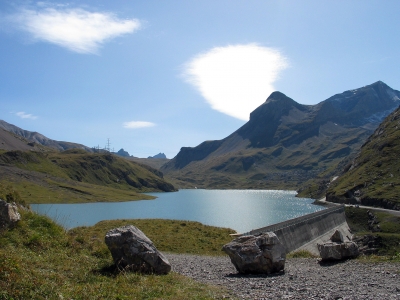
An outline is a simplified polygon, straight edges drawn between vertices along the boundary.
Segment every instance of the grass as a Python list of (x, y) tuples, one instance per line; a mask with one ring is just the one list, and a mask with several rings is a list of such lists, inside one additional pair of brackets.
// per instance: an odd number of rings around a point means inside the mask
[(291, 252), (286, 255), (286, 258), (316, 258), (317, 256), (306, 250), (299, 250), (297, 251)]
[(9, 184), (1, 183), (0, 181), (0, 199), (10, 203), (14, 202), (21, 205), (26, 205), (25, 201), (24, 201), (19, 192), (13, 185)]
[[(368, 227), (368, 220), (367, 209), (356, 208), (350, 207), (346, 207), (346, 219), (349, 226), (352, 231), (357, 236), (371, 235), (377, 237), (379, 237), (381, 245), (377, 254), (382, 258), (379, 259), (383, 261), (387, 260), (400, 262), (400, 218), (384, 212), (376, 212), (372, 211), (377, 218), (381, 231), (379, 232), (371, 232)], [(377, 260), (376, 256), (371, 256), (371, 260)], [(361, 258), (365, 260), (367, 258), (363, 257)]]
[(236, 232), (231, 229), (221, 228), (204, 225), (198, 222), (155, 219), (137, 219), (133, 220), (112, 220), (102, 221), (91, 227), (80, 227), (70, 230), (70, 234), (77, 239), (89, 241), (87, 246), (91, 248), (96, 252), (105, 252), (106, 246), (102, 240), (109, 230), (118, 227), (128, 225), (134, 225), (144, 232), (154, 243), (160, 251), (178, 253), (182, 253), (217, 256), (225, 254), (221, 250), (222, 246), (234, 239), (229, 235)]
[(50, 203), (54, 204), (59, 203), (73, 203), (106, 202), (115, 202), (139, 200), (148, 200), (156, 198), (149, 195), (139, 193), (134, 190), (112, 188), (110, 187), (71, 181), (60, 181), (56, 179), (48, 179), (44, 182), (20, 181), (12, 183), (20, 192), (21, 197), (31, 203), (39, 204)]
[[(230, 240), (228, 233), (233, 231), (203, 225), (195, 222), (186, 222), (155, 220), (114, 221), (102, 222), (92, 227), (81, 227), (67, 232), (61, 227), (46, 217), (27, 211), (21, 211), (22, 219), (15, 228), (0, 233), (0, 299), (187, 299), (219, 299), (230, 293), (223, 289), (198, 283), (190, 279), (175, 273), (161, 276), (116, 271), (110, 254), (104, 243), (105, 232), (115, 226), (126, 224), (133, 224), (139, 226), (142, 231), (152, 239), (158, 249), (162, 251), (173, 251), (177, 253), (191, 253), (217, 255), (222, 255), (220, 249), (225, 241)], [(172, 235), (178, 241), (175, 247)], [(193, 245), (196, 239), (198, 244)]]
[(139, 193), (162, 191), (175, 191), (174, 187), (163, 179), (160, 172), (149, 167), (109, 154), (95, 154), (76, 149), (62, 152), (48, 152), (44, 153), (17, 151), (0, 151), (0, 161), (5, 167), (0, 170), (0, 181), (5, 185), (13, 185), (19, 190), (21, 197), (29, 203), (71, 203), (129, 201), (134, 200), (155, 199), (153, 197)]

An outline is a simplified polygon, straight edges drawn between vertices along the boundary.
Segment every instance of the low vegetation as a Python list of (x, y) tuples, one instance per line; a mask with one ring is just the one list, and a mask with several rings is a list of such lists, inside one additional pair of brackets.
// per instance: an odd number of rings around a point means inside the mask
[(204, 225), (198, 222), (173, 220), (151, 219), (137, 219), (133, 220), (112, 220), (102, 221), (91, 227), (80, 227), (70, 230), (69, 234), (80, 240), (91, 241), (87, 246), (98, 252), (108, 252), (107, 247), (102, 239), (110, 229), (127, 225), (134, 225), (143, 231), (154, 243), (160, 251), (176, 253), (181, 253), (216, 256), (224, 254), (221, 249), (223, 245), (229, 242), (233, 239), (230, 235), (236, 232), (231, 229), (227, 229)]
[(299, 251), (295, 251), (288, 253), (286, 257), (287, 259), (292, 258), (316, 258), (317, 256), (306, 250), (297, 250)]
[[(368, 224), (371, 224), (368, 214), (368, 210), (366, 209), (351, 207), (346, 207), (346, 217), (348, 225), (356, 237), (370, 236), (379, 242), (377, 255), (367, 256), (372, 260), (376, 260), (379, 255), (379, 260), (391, 260), (400, 261), (400, 218), (384, 212), (377, 212), (373, 211), (373, 215), (375, 216), (375, 221), (372, 227)], [(365, 256), (363, 259), (367, 259)]]
[(19, 192), (14, 186), (7, 184), (1, 183), (0, 181), (0, 199), (5, 201), (9, 203), (14, 203), (22, 205), (26, 205), (25, 201), (23, 201)]
[(228, 235), (233, 230), (205, 226), (199, 223), (191, 222), (156, 220), (127, 220), (102, 222), (92, 227), (81, 227), (67, 232), (61, 227), (46, 217), (27, 211), (21, 211), (22, 219), (15, 228), (0, 233), (0, 299), (211, 299), (220, 298), (228, 293), (222, 289), (198, 283), (190, 279), (173, 272), (164, 276), (148, 275), (126, 272), (119, 272), (115, 270), (111, 256), (104, 242), (105, 233), (111, 228), (127, 224), (132, 224), (140, 228), (155, 244), (159, 250), (172, 252), (214, 255), (222, 255), (221, 246), (232, 238)]

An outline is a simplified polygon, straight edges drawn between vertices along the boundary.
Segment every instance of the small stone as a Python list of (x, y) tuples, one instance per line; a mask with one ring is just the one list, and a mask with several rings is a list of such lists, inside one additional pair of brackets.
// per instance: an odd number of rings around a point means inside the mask
[(15, 226), (15, 225), (19, 220), (20, 222), (20, 215), (18, 211), (17, 205), (14, 203), (12, 204), (0, 199), (0, 229), (3, 228), (7, 228)]

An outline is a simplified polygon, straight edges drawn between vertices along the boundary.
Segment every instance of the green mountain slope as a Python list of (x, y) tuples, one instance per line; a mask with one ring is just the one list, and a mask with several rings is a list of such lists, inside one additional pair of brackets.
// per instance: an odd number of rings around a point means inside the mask
[(166, 192), (175, 190), (174, 186), (163, 179), (162, 173), (150, 167), (139, 164), (111, 154), (101, 153), (89, 153), (83, 150), (74, 149), (61, 152), (45, 152), (23, 151), (16, 150), (0, 152), (0, 180), (6, 184), (17, 186), (24, 199), (30, 203), (84, 202), (99, 201), (116, 201), (142, 199), (149, 199), (153, 197), (139, 194), (143, 192), (158, 191)]
[(332, 183), (329, 188), (326, 196), (328, 201), (342, 203), (348, 203), (368, 205), (400, 210), (400, 107), (388, 116), (369, 138), (363, 146), (347, 172)]

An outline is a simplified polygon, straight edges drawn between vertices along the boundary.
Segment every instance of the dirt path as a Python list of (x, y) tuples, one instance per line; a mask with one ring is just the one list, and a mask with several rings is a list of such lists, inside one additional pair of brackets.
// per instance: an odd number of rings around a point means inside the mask
[(166, 254), (172, 266), (173, 271), (192, 278), (198, 281), (216, 286), (226, 287), (231, 293), (226, 295), (229, 298), (236, 297), (240, 299), (400, 299), (400, 263), (365, 263), (358, 260), (348, 260), (340, 263), (322, 264), (316, 259), (287, 259), (284, 272), (278, 275), (239, 275), (228, 257), (213, 257), (189, 255)]

